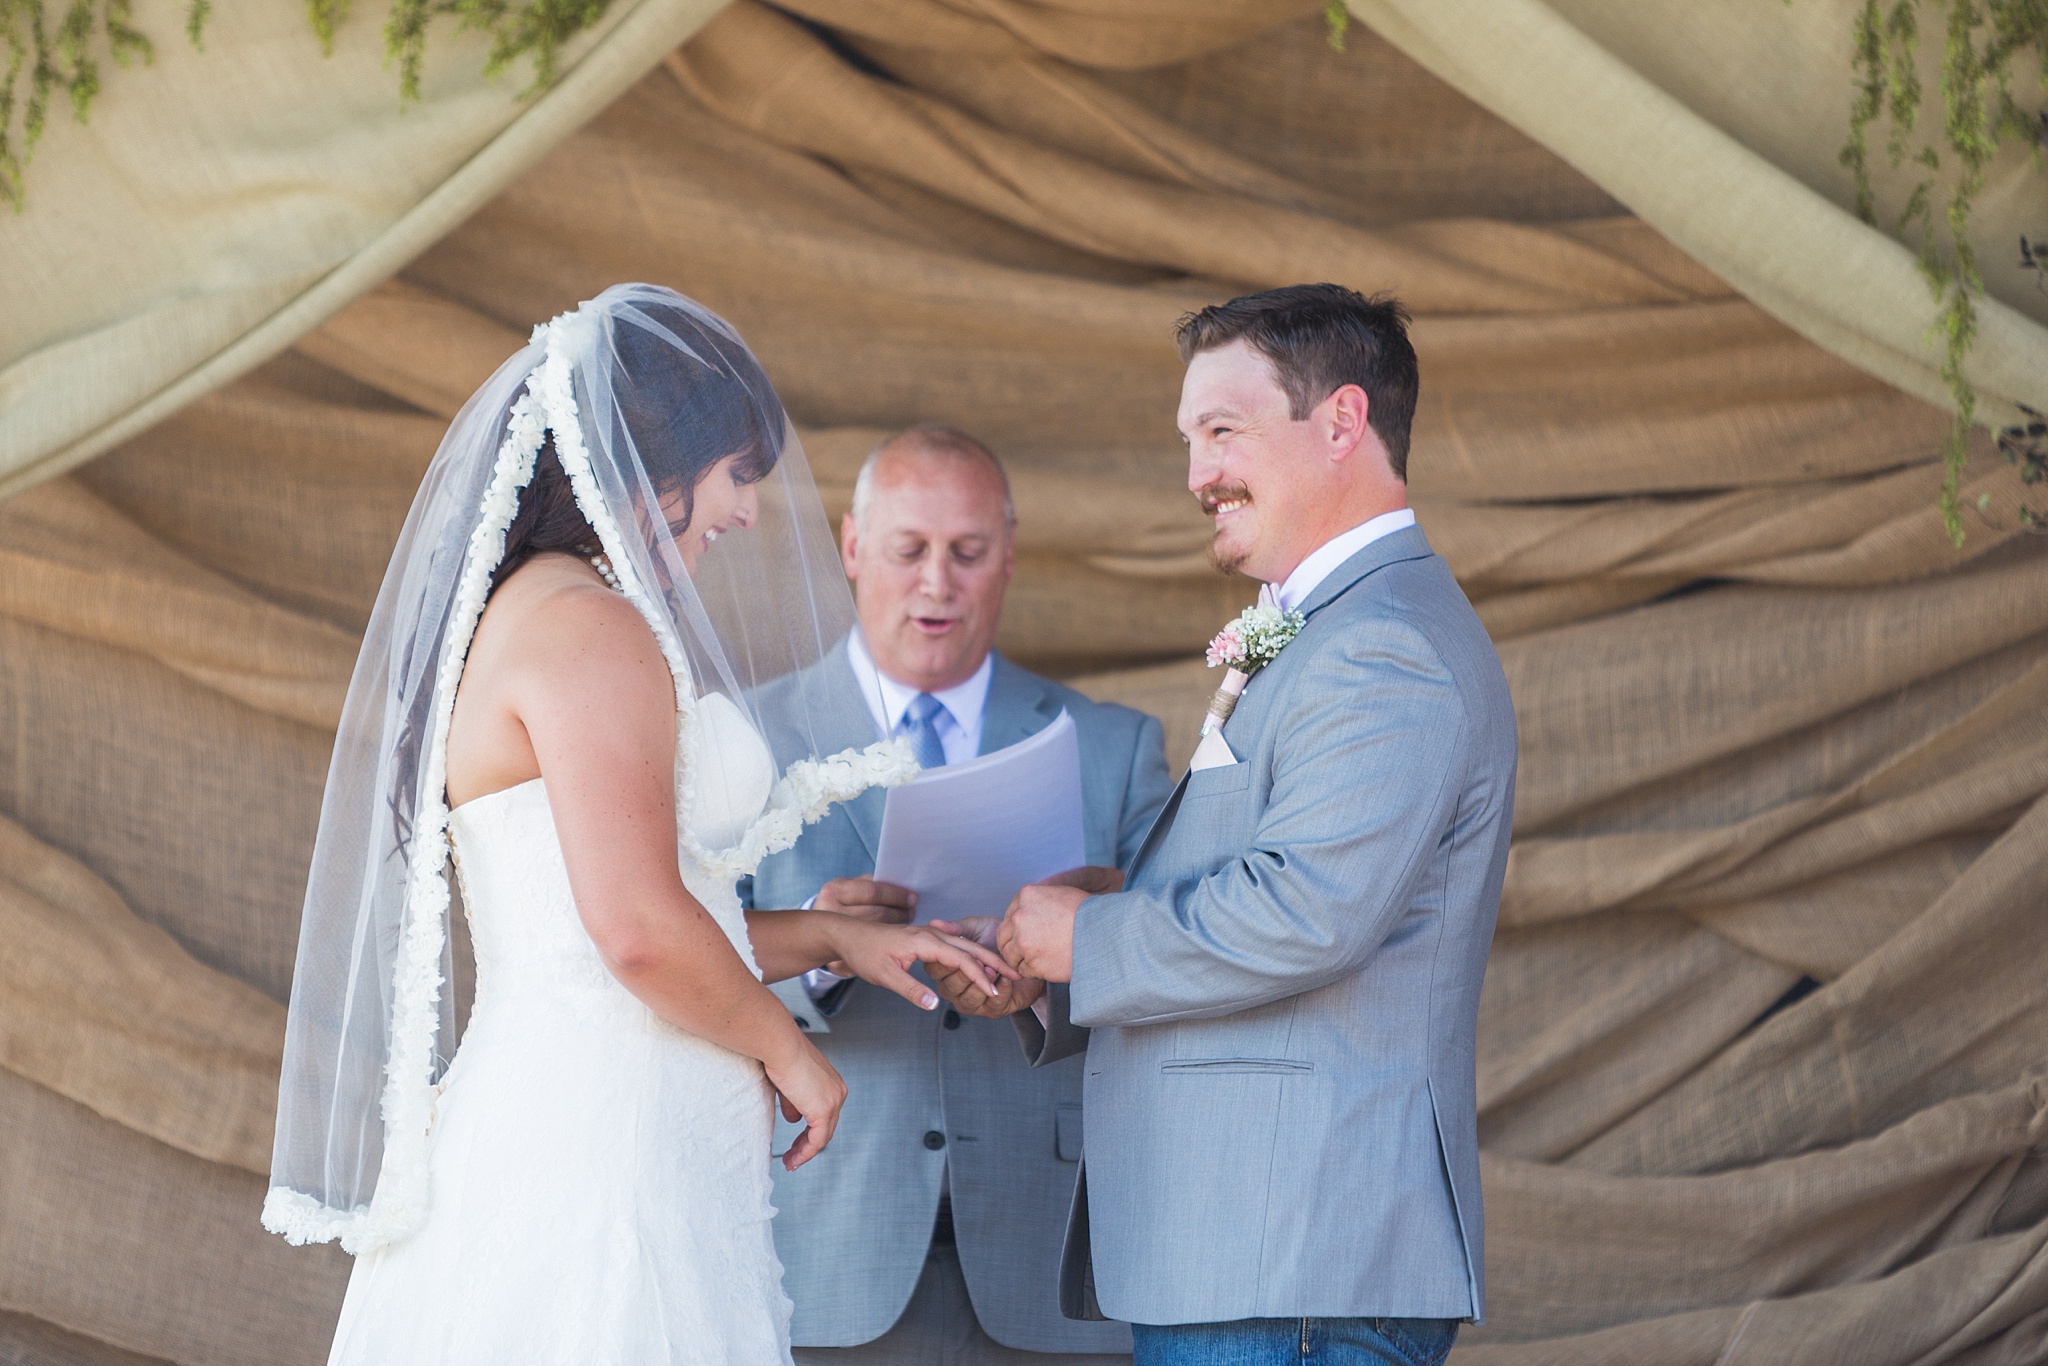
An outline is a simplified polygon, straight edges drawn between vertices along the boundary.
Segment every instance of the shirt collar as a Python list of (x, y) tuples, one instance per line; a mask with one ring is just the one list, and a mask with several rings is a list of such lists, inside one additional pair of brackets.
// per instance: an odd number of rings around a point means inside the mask
[(1375, 517), (1332, 538), (1314, 551), (1278, 586), (1268, 584), (1260, 591), (1261, 604), (1278, 607), (1283, 612), (1296, 610), (1332, 572), (1368, 545), (1387, 535), (1414, 525), (1416, 520), (1412, 509), (1401, 508)]
[[(908, 707), (922, 690), (886, 676), (875, 662), (861, 630), (857, 625), (849, 635), (848, 652), (871, 712), (884, 736), (893, 735), (904, 719)], [(966, 681), (932, 694), (964, 732), (977, 734), (991, 684), (993, 660), (992, 651)]]

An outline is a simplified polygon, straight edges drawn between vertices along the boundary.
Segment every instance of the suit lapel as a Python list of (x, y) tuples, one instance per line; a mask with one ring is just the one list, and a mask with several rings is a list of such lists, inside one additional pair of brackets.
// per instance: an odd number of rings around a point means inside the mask
[(1126, 871), (1127, 885), (1132, 882), (1171, 826), (1188, 782), (1189, 772), (1184, 771), (1174, 788), (1169, 798), (1153, 821)]
[[(1361, 549), (1325, 577), (1299, 608), (1305, 616), (1312, 616), (1382, 567), (1402, 561), (1426, 557), (1434, 552), (1419, 526), (1410, 526), (1382, 537)], [(1131, 863), (1127, 874), (1133, 880), (1172, 826), (1190, 774), (1184, 771), (1172, 794), (1152, 824)]]
[(1415, 524), (1381, 537), (1364, 547), (1329, 573), (1302, 603), (1300, 609), (1305, 616), (1312, 616), (1375, 571), (1393, 563), (1426, 557), (1433, 552), (1420, 526)]
[[(861, 749), (878, 741), (875, 722), (850, 660), (847, 642), (843, 639), (818, 666), (823, 674), (820, 704), (820, 747), (826, 755), (850, 748)], [(885, 791), (875, 787), (843, 805), (872, 862), (878, 850)]]
[(1015, 744), (1036, 733), (1057, 718), (1061, 708), (1040, 681), (996, 654), (993, 660), (990, 688), (984, 704), (980, 754), (986, 755)]

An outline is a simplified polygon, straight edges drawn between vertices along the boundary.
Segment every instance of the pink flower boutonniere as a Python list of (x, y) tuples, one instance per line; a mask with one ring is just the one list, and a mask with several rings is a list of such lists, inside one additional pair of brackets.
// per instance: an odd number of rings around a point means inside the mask
[(1251, 676), (1276, 658), (1280, 651), (1297, 636), (1306, 624), (1306, 617), (1298, 611), (1283, 612), (1272, 606), (1258, 605), (1245, 609), (1212, 639), (1205, 658), (1209, 667), (1228, 667), (1225, 679), (1212, 698), (1200, 732), (1205, 738), (1226, 723)]

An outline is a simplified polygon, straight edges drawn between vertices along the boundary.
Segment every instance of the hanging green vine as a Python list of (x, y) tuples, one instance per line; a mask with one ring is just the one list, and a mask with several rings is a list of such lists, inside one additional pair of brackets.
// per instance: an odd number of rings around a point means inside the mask
[(130, 24), (130, 0), (72, 0), (52, 30), (40, 0), (0, 0), (0, 39), (6, 50), (5, 75), (0, 80), (0, 197), (20, 208), (24, 164), (45, 127), (52, 97), (66, 96), (75, 116), (83, 121), (102, 85), (100, 46), (123, 68), (138, 59), (147, 64), (155, 54), (150, 40)]
[(1324, 0), (1324, 18), (1328, 44), (1335, 51), (1341, 53), (1345, 51), (1345, 41), (1350, 21), (1350, 14), (1345, 0)]
[[(67, 97), (74, 118), (83, 123), (102, 84), (105, 57), (121, 67), (154, 61), (155, 45), (132, 24), (132, 0), (70, 0), (53, 27), (42, 0), (0, 0), (0, 45), (5, 55), (4, 74), (0, 74), (0, 198), (20, 212), (26, 203), (24, 172), (48, 120), (52, 99)], [(532, 62), (533, 78), (521, 99), (552, 85), (559, 75), (560, 48), (576, 34), (597, 24), (611, 0), (394, 0), (383, 30), (387, 61), (396, 66), (401, 107), (419, 100), (428, 27), (437, 16), (452, 16), (460, 29), (482, 30), (494, 39), (482, 70), (494, 80), (525, 58)], [(310, 25), (324, 53), (331, 55), (335, 36), (348, 15), (351, 0), (305, 0)], [(188, 42), (199, 49), (212, 9), (211, 0), (188, 0), (185, 29)]]
[[(1839, 158), (1854, 174), (1858, 214), (1874, 225), (1878, 223), (1870, 171), (1869, 132), (1882, 116), (1887, 122), (1886, 154), (1892, 167), (1917, 166), (1920, 173), (1893, 225), (1894, 232), (1918, 236), (1918, 264), (1940, 307), (1929, 338), (1941, 348), (1939, 374), (1955, 402), (1955, 419), (1945, 443), (1940, 509), (1949, 538), (1960, 547), (1965, 538), (1957, 499), (1976, 411), (1976, 394), (1963, 369), (1978, 331), (1977, 301), (1985, 292), (1969, 232), (1974, 204), (1992, 160), (2008, 139), (2039, 146), (2044, 134), (2043, 114), (2023, 109), (2012, 95), (2011, 81), (2017, 57), (2032, 48), (2043, 80), (2048, 82), (2048, 0), (1866, 0), (1855, 26), (1854, 68), (1856, 83), (1848, 136)], [(1941, 144), (1915, 133), (1924, 96), (1918, 70), (1921, 15), (1929, 8), (1946, 14), (1940, 84)], [(1936, 189), (1946, 166), (1948, 186), (1943, 203)], [(2019, 465), (2012, 444), (2000, 446)]]

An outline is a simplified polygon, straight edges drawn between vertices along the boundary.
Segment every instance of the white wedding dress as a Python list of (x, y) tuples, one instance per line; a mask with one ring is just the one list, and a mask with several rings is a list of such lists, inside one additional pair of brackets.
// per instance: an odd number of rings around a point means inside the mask
[[(537, 1366), (771, 1366), (789, 1361), (789, 1308), (770, 1231), (771, 1094), (759, 1063), (666, 1024), (608, 973), (577, 914), (542, 779), (463, 803), (448, 822), (477, 958), (476, 998), (467, 1030), (439, 1091), (430, 1138), (430, 1215), (419, 1233), (357, 1259), (329, 1362), (371, 1366), (533, 1363)], [(702, 848), (727, 848), (766, 804), (775, 771), (766, 746), (733, 703), (713, 693), (698, 705), (698, 759), (683, 817)], [(712, 878), (683, 857), (684, 879), (751, 968), (754, 960), (731, 877)]]

